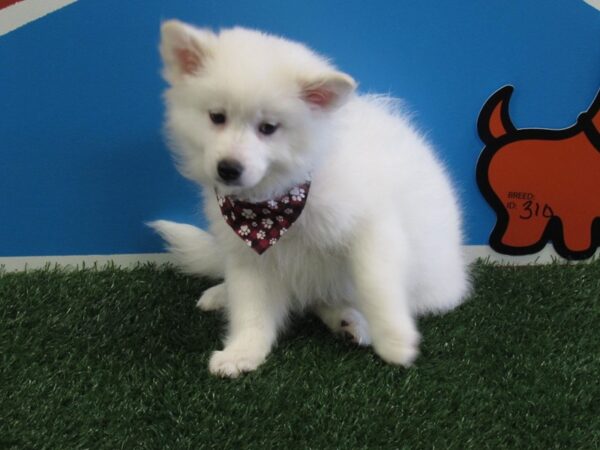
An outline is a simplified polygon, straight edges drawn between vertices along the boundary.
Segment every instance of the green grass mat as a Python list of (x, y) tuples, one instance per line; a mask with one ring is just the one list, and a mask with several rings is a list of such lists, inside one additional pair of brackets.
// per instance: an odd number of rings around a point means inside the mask
[(179, 274), (170, 268), (141, 267), (130, 271), (111, 268), (67, 272), (52, 270), (0, 275), (0, 449), (198, 449), (202, 448), (353, 449), (365, 448), (448, 449), (564, 449), (600, 448), (600, 261), (585, 265), (504, 268), (481, 262), (473, 267), (475, 290), (469, 302), (448, 315), (420, 319), (423, 336), (422, 354), (414, 367), (407, 370), (385, 365), (368, 349), (360, 349), (333, 337), (314, 317), (298, 318), (262, 368), (235, 381), (210, 377), (206, 366), (211, 351), (219, 348), (225, 322), (219, 313), (202, 313), (194, 308), (197, 297), (211, 283)]

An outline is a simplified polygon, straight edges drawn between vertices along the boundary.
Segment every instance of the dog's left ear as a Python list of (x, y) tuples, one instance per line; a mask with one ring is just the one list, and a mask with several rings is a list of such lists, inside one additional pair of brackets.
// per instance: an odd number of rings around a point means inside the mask
[(328, 73), (300, 81), (301, 93), (301, 97), (312, 109), (327, 110), (332, 110), (337, 108), (344, 104), (355, 90), (357, 85), (353, 78), (346, 74), (341, 72), (335, 71)]

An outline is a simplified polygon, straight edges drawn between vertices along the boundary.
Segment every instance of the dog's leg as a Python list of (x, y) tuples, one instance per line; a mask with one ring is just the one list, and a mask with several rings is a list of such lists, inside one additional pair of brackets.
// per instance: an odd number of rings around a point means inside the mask
[(280, 283), (275, 280), (267, 280), (262, 273), (251, 265), (230, 265), (226, 270), (227, 306), (229, 317), (229, 330), (224, 349), (213, 353), (209, 363), (209, 371), (215, 375), (234, 378), (245, 372), (253, 371), (264, 362), (276, 339), (277, 333), (287, 314), (287, 304), (285, 291)]
[(410, 366), (418, 354), (419, 334), (409, 308), (406, 276), (408, 261), (408, 248), (402, 234), (401, 226), (394, 220), (384, 220), (366, 225), (356, 237), (351, 248), (351, 264), (357, 291), (357, 305), (365, 316), (370, 331), (375, 352), (388, 363)]
[(331, 306), (323, 304), (316, 306), (313, 310), (315, 313), (331, 331), (344, 337), (348, 338), (353, 342), (361, 346), (367, 346), (371, 344), (371, 338), (366, 320), (362, 314), (354, 308), (345, 306)]
[(211, 311), (223, 309), (227, 303), (227, 295), (225, 283), (221, 283), (210, 288), (205, 291), (204, 292), (199, 299), (196, 304), (198, 308), (204, 311)]

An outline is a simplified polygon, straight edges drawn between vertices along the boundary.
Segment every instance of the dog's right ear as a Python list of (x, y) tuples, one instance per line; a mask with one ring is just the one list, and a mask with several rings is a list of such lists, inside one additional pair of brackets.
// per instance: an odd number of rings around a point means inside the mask
[(175, 84), (189, 76), (193, 76), (198, 74), (211, 54), (211, 49), (216, 39), (216, 35), (210, 31), (198, 29), (176, 20), (170, 20), (162, 23), (161, 28), (161, 34), (160, 53), (164, 63), (163, 76), (171, 85)]

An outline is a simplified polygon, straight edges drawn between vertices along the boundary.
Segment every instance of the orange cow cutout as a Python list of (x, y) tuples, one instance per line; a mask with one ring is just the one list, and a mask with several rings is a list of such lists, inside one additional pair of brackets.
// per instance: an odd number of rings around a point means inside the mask
[(513, 86), (505, 86), (492, 95), (483, 107), (478, 120), (478, 132), (485, 145), (477, 164), (477, 183), (486, 200), (496, 212), (497, 222), (490, 236), (490, 246), (500, 253), (514, 255), (532, 254), (541, 250), (551, 240), (557, 253), (568, 259), (584, 259), (593, 255), (600, 242), (600, 91), (589, 109), (580, 115), (575, 125), (562, 130), (528, 129), (517, 130), (509, 118), (508, 102), (513, 91)]

